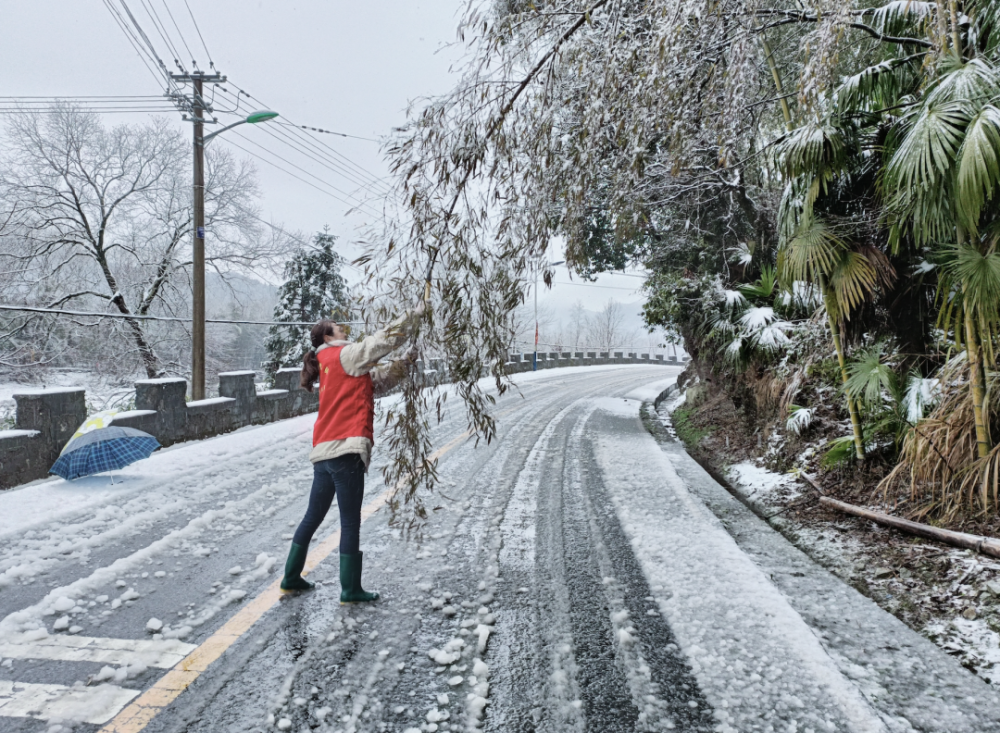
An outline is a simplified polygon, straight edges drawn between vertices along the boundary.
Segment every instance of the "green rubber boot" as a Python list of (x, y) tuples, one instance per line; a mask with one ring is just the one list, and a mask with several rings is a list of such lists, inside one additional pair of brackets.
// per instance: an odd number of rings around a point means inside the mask
[(377, 592), (367, 592), (362, 589), (361, 582), (363, 559), (363, 553), (359, 552), (355, 554), (340, 554), (340, 575), (342, 590), (340, 598), (340, 604), (369, 602), (379, 600), (380, 596)]
[(292, 543), (285, 567), (285, 573), (280, 585), (281, 591), (288, 592), (307, 591), (314, 589), (314, 584), (301, 577), (308, 551), (308, 547)]

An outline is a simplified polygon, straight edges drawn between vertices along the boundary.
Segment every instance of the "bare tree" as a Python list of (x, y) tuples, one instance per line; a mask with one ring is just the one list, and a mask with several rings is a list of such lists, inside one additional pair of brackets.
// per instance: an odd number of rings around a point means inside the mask
[[(183, 138), (160, 118), (146, 124), (105, 128), (96, 116), (63, 105), (43, 114), (12, 115), (0, 155), (0, 217), (6, 223), (0, 255), (1, 270), (24, 271), (17, 281), (27, 300), (50, 307), (87, 305), (128, 315), (185, 313), (191, 264), (190, 246), (192, 221), (189, 166), (190, 151)], [(209, 233), (206, 263), (222, 276), (271, 264), (290, 248), (290, 242), (263, 230), (257, 218), (255, 169), (249, 163), (234, 160), (224, 149), (209, 149), (206, 161), (206, 229)], [(128, 319), (122, 329), (138, 354), (147, 376), (157, 376), (161, 364), (144, 322)]]
[(581, 300), (577, 300), (573, 305), (570, 311), (568, 333), (568, 342), (572, 344), (574, 350), (579, 350), (582, 346), (586, 345), (585, 340), (588, 329), (588, 313)]
[(623, 346), (633, 337), (634, 333), (626, 328), (626, 316), (623, 306), (614, 299), (610, 299), (601, 311), (589, 317), (590, 337), (595, 345), (605, 350), (610, 350), (617, 346)]

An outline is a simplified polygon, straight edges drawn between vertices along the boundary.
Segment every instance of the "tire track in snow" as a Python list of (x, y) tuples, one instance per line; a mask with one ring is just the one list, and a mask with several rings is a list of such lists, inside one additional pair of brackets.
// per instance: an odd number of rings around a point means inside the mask
[[(366, 531), (366, 573), (385, 594), (383, 603), (363, 613), (336, 605), (336, 568), (332, 569), (333, 584), (321, 586), (320, 592), (285, 604), (253, 636), (234, 649), (233, 658), (207, 674), (171, 713), (157, 718), (156, 730), (195, 730), (181, 710), (185, 705), (226, 708), (226, 728), (245, 731), (266, 725), (262, 713), (279, 692), (284, 698), (275, 712), (294, 722), (295, 731), (306, 725), (316, 727), (322, 713), (321, 730), (335, 730), (351, 724), (358, 730), (376, 730), (383, 722), (391, 730), (404, 730), (401, 718), (425, 724), (427, 711), (438, 703), (431, 687), (442, 686), (452, 671), (427, 677), (435, 671), (414, 661), (427, 658), (425, 645), (439, 648), (461, 630), (461, 621), (480, 621), (479, 602), (501, 588), (513, 590), (507, 573), (496, 583), (499, 526), (526, 456), (558, 406), (582, 395), (647, 381), (653, 370), (645, 373), (599, 373), (551, 379), (570, 384), (570, 390), (541, 381), (527, 384), (521, 390), (525, 400), (512, 393), (497, 405), (502, 410), (509, 400), (517, 400), (519, 408), (493, 446), (454, 451), (441, 466), (441, 476), (454, 480), (457, 486), (443, 491), (469, 507), (459, 514), (454, 503), (434, 519), (440, 527), (427, 530), (441, 536), (427, 540), (421, 550), (435, 553), (417, 561), (412, 545), (401, 543), (381, 519)], [(466, 725), (466, 696), (485, 679), (470, 684), (467, 677), (455, 688), (447, 687), (451, 700), (440, 709), (449, 712), (452, 730)], [(451, 619), (428, 609), (430, 596), (451, 589), (459, 612)], [(218, 461), (217, 476), (246, 469), (246, 456), (236, 455), (237, 461)], [(304, 456), (289, 457), (290, 444), (279, 460), (263, 461), (279, 472), (292, 460), (308, 469)], [(462, 416), (453, 413), (434, 435), (463, 432)], [(470, 662), (479, 649), (474, 626), (467, 629), (467, 674), (474, 671)], [(290, 610), (303, 615), (307, 622), (295, 633), (282, 626)], [(297, 479), (289, 484), (289, 501), (306, 498), (308, 484)], [(500, 664), (490, 672), (490, 684), (496, 687), (505, 672)], [(399, 574), (386, 583), (379, 566), (397, 567)], [(214, 715), (203, 717), (198, 729), (215, 732)], [(412, 586), (415, 573), (432, 586), (428, 593)], [(339, 619), (345, 626), (333, 642), (326, 641)], [(395, 713), (397, 695), (413, 709)], [(261, 520), (247, 520), (245, 532), (254, 532)], [(346, 628), (351, 613), (366, 619)], [(270, 644), (260, 634), (275, 628)], [(527, 647), (535, 642), (530, 634), (521, 641)], [(295, 645), (297, 660), (291, 659), (290, 644)], [(264, 654), (253, 648), (261, 640)], [(502, 604), (490, 605), (497, 615)]]
[[(605, 402), (594, 416), (590, 433), (595, 462), (618, 519), (645, 574), (650, 578), (660, 611), (665, 615), (705, 696), (712, 705), (719, 733), (744, 733), (791, 730), (839, 731), (843, 733), (884, 733), (887, 727), (850, 680), (846, 679), (820, 645), (814, 633), (702, 503), (690, 493), (668, 459), (642, 427), (637, 410), (622, 410), (622, 403)], [(620, 461), (629, 451), (637, 460)]]
[(567, 452), (581, 458), (569, 466), (565, 483), (577, 494), (582, 513), (586, 514), (589, 527), (589, 538), (603, 577), (594, 592), (604, 594), (609, 608), (619, 660), (625, 669), (633, 701), (642, 711), (637, 720), (639, 730), (662, 730), (707, 731), (712, 729), (712, 711), (678, 646), (672, 630), (657, 609), (651, 588), (620, 524), (593, 458), (593, 448), (586, 429), (596, 405), (580, 416), (568, 442)]
[[(583, 599), (583, 604), (573, 604), (565, 575), (573, 571), (574, 556), (566, 562), (562, 521), (562, 466), (566, 456), (565, 437), (559, 435), (569, 414), (597, 394), (634, 388), (638, 376), (610, 379), (605, 378), (585, 387), (575, 385), (568, 405), (551, 418), (535, 440), (503, 511), (502, 546), (498, 554), (498, 563), (504, 580), (498, 610), (497, 641), (488, 659), (502, 669), (495, 679), (513, 681), (496, 689), (497, 702), (487, 720), (487, 730), (580, 730), (616, 724), (612, 717), (597, 712), (613, 709), (627, 710), (630, 701), (616, 697), (611, 705), (597, 704), (590, 706), (596, 719), (592, 721), (585, 716), (578, 683), (579, 657), (574, 655), (573, 616), (579, 633), (610, 626), (609, 618), (598, 609), (590, 609), (594, 598)], [(614, 685), (615, 679), (606, 681), (605, 689)], [(606, 647), (598, 655), (608, 657)], [(605, 673), (615, 669), (604, 666)]]

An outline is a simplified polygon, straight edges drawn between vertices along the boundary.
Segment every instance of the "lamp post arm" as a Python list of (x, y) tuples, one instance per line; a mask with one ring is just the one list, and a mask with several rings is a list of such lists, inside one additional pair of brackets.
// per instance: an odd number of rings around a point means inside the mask
[(218, 135), (237, 126), (247, 123), (247, 120), (243, 119), (224, 127), (208, 135), (204, 136), (202, 143), (203, 146), (207, 145), (209, 141), (216, 137)]

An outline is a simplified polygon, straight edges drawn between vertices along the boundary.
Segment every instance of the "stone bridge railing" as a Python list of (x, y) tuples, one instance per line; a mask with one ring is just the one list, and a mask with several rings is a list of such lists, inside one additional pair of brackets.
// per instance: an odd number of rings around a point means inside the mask
[[(299, 368), (279, 370), (275, 378), (275, 388), (258, 392), (255, 385), (255, 373), (250, 371), (219, 374), (219, 398), (186, 402), (187, 382), (182, 377), (136, 381), (135, 410), (116, 414), (114, 425), (136, 428), (154, 435), (163, 446), (225, 433), (246, 425), (266, 423), (315, 411), (318, 404), (318, 396), (299, 388)], [(81, 389), (51, 389), (13, 396), (17, 405), (15, 430), (0, 431), (0, 488), (6, 488), (46, 476), (66, 442), (86, 419), (85, 391)]]
[[(253, 371), (221, 373), (219, 377), (219, 397), (197, 401), (186, 401), (187, 382), (182, 377), (136, 381), (135, 410), (117, 414), (113, 424), (138, 429), (154, 435), (162, 446), (218, 435), (247, 425), (267, 423), (316, 411), (319, 396), (299, 388), (299, 368), (278, 370), (273, 389), (257, 391)], [(17, 404), (15, 430), (0, 430), (0, 490), (46, 476), (65, 444), (87, 417), (84, 389), (48, 389), (13, 396)], [(538, 368), (636, 363), (643, 364), (678, 365), (677, 360), (647, 355), (599, 352), (539, 354)], [(427, 384), (446, 383), (448, 379), (443, 360), (431, 359), (425, 364), (418, 361), (418, 370)], [(532, 370), (532, 354), (511, 355), (507, 368), (510, 374)]]

